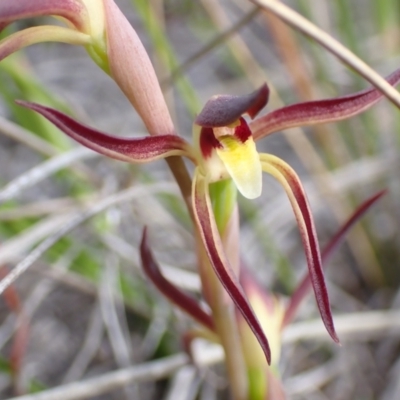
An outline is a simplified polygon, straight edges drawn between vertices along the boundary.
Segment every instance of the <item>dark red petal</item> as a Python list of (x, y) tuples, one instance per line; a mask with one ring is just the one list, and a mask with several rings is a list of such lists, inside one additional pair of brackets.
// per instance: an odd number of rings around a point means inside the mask
[(304, 191), (299, 178), (289, 165), (277, 157), (267, 154), (261, 154), (260, 157), (264, 171), (269, 173), (277, 179), (283, 186), (287, 194), (296, 217), (306, 257), (310, 279), (314, 290), (316, 300), (320, 313), (321, 317), (328, 332), (334, 341), (340, 343), (335, 331), (328, 295), (322, 268), (322, 264), (316, 232), (313, 219), (306, 195)]
[(247, 95), (240, 96), (226, 95), (218, 95), (214, 96), (207, 102), (202, 110), (195, 120), (195, 124), (205, 127), (221, 127), (230, 125), (241, 117), (244, 113), (248, 113), (251, 118), (254, 118), (263, 107), (267, 104), (269, 95), (269, 90), (266, 83), (257, 90)]
[(8, 24), (20, 19), (42, 16), (49, 16), (53, 15), (63, 17), (69, 21), (79, 30), (84, 31), (85, 23), (88, 17), (86, 8), (81, 0), (0, 0), (0, 28), (4, 28)]
[(199, 143), (202, 155), (205, 159), (209, 158), (212, 154), (215, 149), (217, 148), (221, 148), (222, 146), (217, 139), (216, 139), (212, 128), (208, 127), (202, 127), (201, 130), (200, 134)]
[(211, 264), (220, 281), (253, 332), (265, 354), (267, 360), (270, 365), (271, 359), (271, 355), (268, 341), (258, 320), (237, 278), (234, 274), (224, 253), (220, 237), (218, 231), (213, 213), (208, 191), (208, 184), (205, 178), (200, 175), (198, 171), (196, 171), (193, 183), (193, 206), (195, 217), (200, 234)]
[(240, 118), (240, 125), (239, 125), (236, 127), (235, 128), (234, 136), (239, 139), (242, 143), (245, 143), (249, 138), (252, 134), (248, 125), (244, 118)]
[(168, 135), (150, 136), (142, 138), (125, 138), (112, 136), (89, 127), (78, 122), (66, 115), (54, 109), (33, 103), (21, 101), (16, 101), (20, 105), (26, 107), (41, 114), (55, 125), (66, 134), (83, 145), (99, 153), (115, 159), (132, 163), (138, 163), (150, 161), (171, 156), (182, 155), (190, 157), (190, 148), (186, 141), (177, 135)]
[[(359, 206), (345, 223), (340, 228), (324, 248), (321, 257), (323, 266), (327, 266), (327, 261), (332, 255), (339, 245), (344, 241), (345, 237), (349, 231), (365, 214), (386, 192), (384, 189), (368, 199)], [(286, 309), (282, 325), (282, 327), (286, 326), (293, 318), (301, 302), (308, 293), (311, 286), (310, 276), (306, 274), (301, 281), (292, 295), (289, 304)]]
[(162, 274), (159, 267), (152, 254), (148, 245), (147, 236), (147, 229), (144, 227), (140, 248), (140, 252), (143, 269), (147, 276), (159, 290), (162, 293), (174, 304), (180, 308), (193, 318), (212, 331), (214, 330), (214, 324), (211, 315), (201, 308), (195, 299), (185, 293), (168, 281)]
[[(254, 139), (257, 140), (270, 134), (275, 132), (294, 127), (303, 126), (338, 121), (354, 116), (364, 111), (380, 100), (383, 96), (381, 92), (375, 88), (371, 88), (356, 93), (341, 97), (326, 100), (312, 101), (291, 105), (278, 109), (261, 117), (250, 123), (250, 128), (253, 134)], [(400, 82), (400, 68), (386, 78), (389, 83), (394, 86)]]

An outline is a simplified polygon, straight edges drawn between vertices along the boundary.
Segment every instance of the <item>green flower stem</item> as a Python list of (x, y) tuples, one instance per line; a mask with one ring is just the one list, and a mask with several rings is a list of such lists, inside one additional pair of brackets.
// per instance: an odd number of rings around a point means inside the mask
[(107, 51), (102, 45), (104, 43), (94, 43), (89, 45), (85, 46), (87, 52), (92, 59), (106, 74), (110, 75), (110, 68), (108, 60)]
[(210, 185), (210, 197), (212, 202), (214, 214), (216, 221), (217, 226), (222, 238), (225, 231), (229, 221), (236, 206), (237, 202), (237, 191), (236, 187), (231, 179), (227, 179), (222, 181), (216, 182)]

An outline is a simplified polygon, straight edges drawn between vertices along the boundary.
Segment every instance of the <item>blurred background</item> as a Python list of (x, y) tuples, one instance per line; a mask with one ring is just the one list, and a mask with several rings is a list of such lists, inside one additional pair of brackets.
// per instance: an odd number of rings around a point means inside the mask
[[(198, 294), (199, 286), (191, 227), (177, 188), (162, 161), (139, 167), (110, 160), (83, 150), (42, 118), (14, 104), (16, 98), (54, 106), (99, 129), (117, 135), (143, 136), (146, 132), (139, 118), (112, 80), (94, 65), (83, 49), (62, 44), (46, 43), (29, 48), (0, 62), (0, 272), (3, 276), (42, 243), (44, 253), (0, 300), (0, 399), (42, 390), (182, 352), (181, 336), (192, 322), (173, 307), (143, 277), (137, 252), (144, 224), (148, 226), (152, 247), (167, 276), (184, 288)], [(398, 110), (385, 99), (369, 111), (345, 122), (277, 133), (258, 143), (259, 150), (277, 155), (294, 167), (301, 177), (311, 203), (322, 247), (357, 206), (381, 189), (389, 191), (354, 229), (329, 263), (327, 270), (329, 292), (342, 346), (331, 343), (327, 334), (312, 324), (319, 318), (313, 295), (304, 303), (295, 323), (285, 332), (281, 371), (288, 399), (385, 400), (400, 398), (400, 261), (400, 178), (399, 173), (400, 119)], [(368, 87), (368, 83), (311, 40), (245, 0), (116, 0), (149, 51), (179, 134), (191, 141), (193, 118), (212, 94), (247, 94), (266, 81), (273, 92), (266, 111), (291, 103), (344, 95)], [(252, 202), (241, 198), (241, 252), (244, 260), (267, 289), (287, 298), (307, 268), (295, 221), (283, 190), (275, 181), (265, 176), (263, 197)], [(384, 77), (400, 66), (400, 3), (396, 0), (329, 1), (287, 0), (288, 4), (343, 43)], [(180, 399), (226, 399), (226, 384), (221, 366), (209, 366), (200, 371), (182, 368), (174, 379), (130, 385), (90, 399), (178, 399), (173, 385), (182, 373), (188, 386), (187, 393), (180, 387)], [(10, 26), (4, 34), (44, 22), (30, 19)], [(57, 240), (58, 230), (74, 226), (73, 230)]]

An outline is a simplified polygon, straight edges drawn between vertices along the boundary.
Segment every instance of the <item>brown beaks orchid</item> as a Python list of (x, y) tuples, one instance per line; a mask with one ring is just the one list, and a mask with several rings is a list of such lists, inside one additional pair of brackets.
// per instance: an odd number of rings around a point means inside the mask
[[(302, 103), (281, 108), (258, 118), (249, 124), (242, 115), (247, 114), (253, 119), (266, 104), (268, 99), (268, 88), (264, 84), (260, 89), (246, 96), (216, 96), (209, 100), (196, 119), (194, 127), (194, 145), (192, 146), (179, 136), (167, 134), (140, 138), (124, 138), (111, 136), (82, 124), (56, 110), (40, 105), (20, 101), (19, 104), (40, 113), (68, 135), (88, 148), (115, 159), (132, 163), (141, 163), (178, 155), (186, 157), (196, 165), (193, 181), (192, 200), (195, 222), (211, 265), (219, 279), (241, 314), (257, 338), (269, 362), (270, 350), (264, 331), (252, 308), (239, 282), (238, 277), (229, 264), (228, 257), (225, 253), (215, 218), (210, 197), (210, 187), (212, 183), (231, 179), (241, 194), (248, 198), (255, 198), (261, 194), (262, 184), (261, 176), (263, 171), (273, 176), (280, 182), (287, 194), (296, 217), (306, 257), (310, 280), (323, 322), (334, 341), (338, 342), (333, 323), (323, 272), (320, 252), (313, 220), (308, 201), (298, 176), (289, 165), (282, 160), (270, 154), (259, 154), (256, 149), (255, 141), (276, 131), (291, 127), (342, 120), (362, 112), (379, 100), (382, 96), (380, 92), (373, 88), (350, 95), (333, 99)], [(393, 86), (400, 81), (400, 69), (387, 78)]]

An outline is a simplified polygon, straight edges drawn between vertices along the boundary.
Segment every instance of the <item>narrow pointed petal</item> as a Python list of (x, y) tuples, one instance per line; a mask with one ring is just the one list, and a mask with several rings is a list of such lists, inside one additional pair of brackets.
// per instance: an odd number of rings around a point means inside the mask
[[(272, 133), (294, 127), (311, 125), (331, 122), (343, 120), (363, 112), (383, 98), (382, 93), (374, 87), (353, 94), (326, 100), (312, 101), (291, 105), (278, 109), (267, 114), (250, 123), (250, 128), (253, 133), (254, 139), (258, 140)], [(400, 82), (400, 68), (386, 78), (389, 83), (394, 86)]]
[[(322, 251), (321, 257), (323, 266), (327, 266), (327, 261), (332, 255), (337, 248), (344, 240), (349, 231), (369, 210), (386, 192), (384, 189), (368, 199), (359, 206), (345, 223), (338, 230)], [(298, 308), (302, 301), (309, 292), (311, 285), (310, 275), (306, 274), (301, 281), (292, 295), (289, 303), (286, 309), (282, 325), (283, 327), (289, 324), (295, 315)]]
[(336, 334), (332, 317), (326, 285), (322, 269), (322, 264), (316, 232), (308, 201), (300, 181), (293, 169), (282, 160), (272, 155), (266, 154), (261, 154), (260, 157), (263, 166), (263, 170), (276, 178), (281, 184), (285, 190), (291, 203), (298, 224), (305, 253), (311, 282), (313, 287), (318, 307), (323, 321), (328, 332), (334, 341), (340, 343)]
[(208, 191), (208, 181), (196, 170), (193, 185), (193, 206), (196, 223), (211, 264), (221, 283), (248, 324), (259, 342), (269, 364), (271, 361), (271, 355), (268, 341), (258, 320), (246, 297), (244, 292), (237, 278), (234, 274), (224, 253), (221, 241), (216, 224)]
[(85, 45), (90, 43), (91, 39), (89, 35), (63, 27), (47, 25), (49, 26), (45, 26), (31, 27), (13, 34), (0, 41), (0, 60), (2, 60), (12, 53), (30, 45), (45, 42), (52, 41), (80, 45)]
[(75, 26), (77, 30), (84, 31), (87, 26), (88, 17), (86, 9), (82, 1), (80, 0), (0, 0), (0, 23), (2, 27), (19, 19), (53, 15), (56, 16), (62, 17), (69, 21)]
[(212, 97), (205, 105), (200, 113), (196, 118), (195, 123), (203, 127), (221, 127), (230, 125), (239, 119), (244, 113), (248, 113), (251, 118), (254, 118), (263, 107), (267, 104), (269, 96), (269, 90), (266, 84), (264, 84), (257, 90), (247, 95), (240, 96), (224, 95), (217, 95)]
[(143, 269), (147, 276), (159, 290), (162, 293), (174, 304), (187, 313), (187, 314), (212, 331), (214, 330), (214, 324), (211, 315), (201, 308), (195, 299), (185, 293), (171, 283), (163, 276), (157, 263), (154, 259), (153, 255), (148, 245), (147, 234), (147, 228), (144, 229), (140, 248), (140, 252)]
[(111, 75), (139, 114), (145, 125), (148, 131), (152, 135), (157, 135), (162, 132), (165, 134), (174, 134), (175, 130), (162, 92), (154, 69), (147, 53), (140, 39), (129, 22), (116, 5), (113, 0), (103, 0), (105, 9), (107, 37), (107, 45), (108, 59)]
[(157, 136), (140, 138), (125, 138), (112, 136), (89, 127), (78, 122), (72, 118), (54, 109), (33, 103), (22, 101), (17, 101), (18, 104), (37, 112), (46, 118), (66, 134), (73, 139), (85, 146), (99, 153), (118, 160), (133, 163), (141, 163), (172, 156), (182, 155), (190, 158), (190, 148), (186, 141), (177, 135), (161, 135)]

